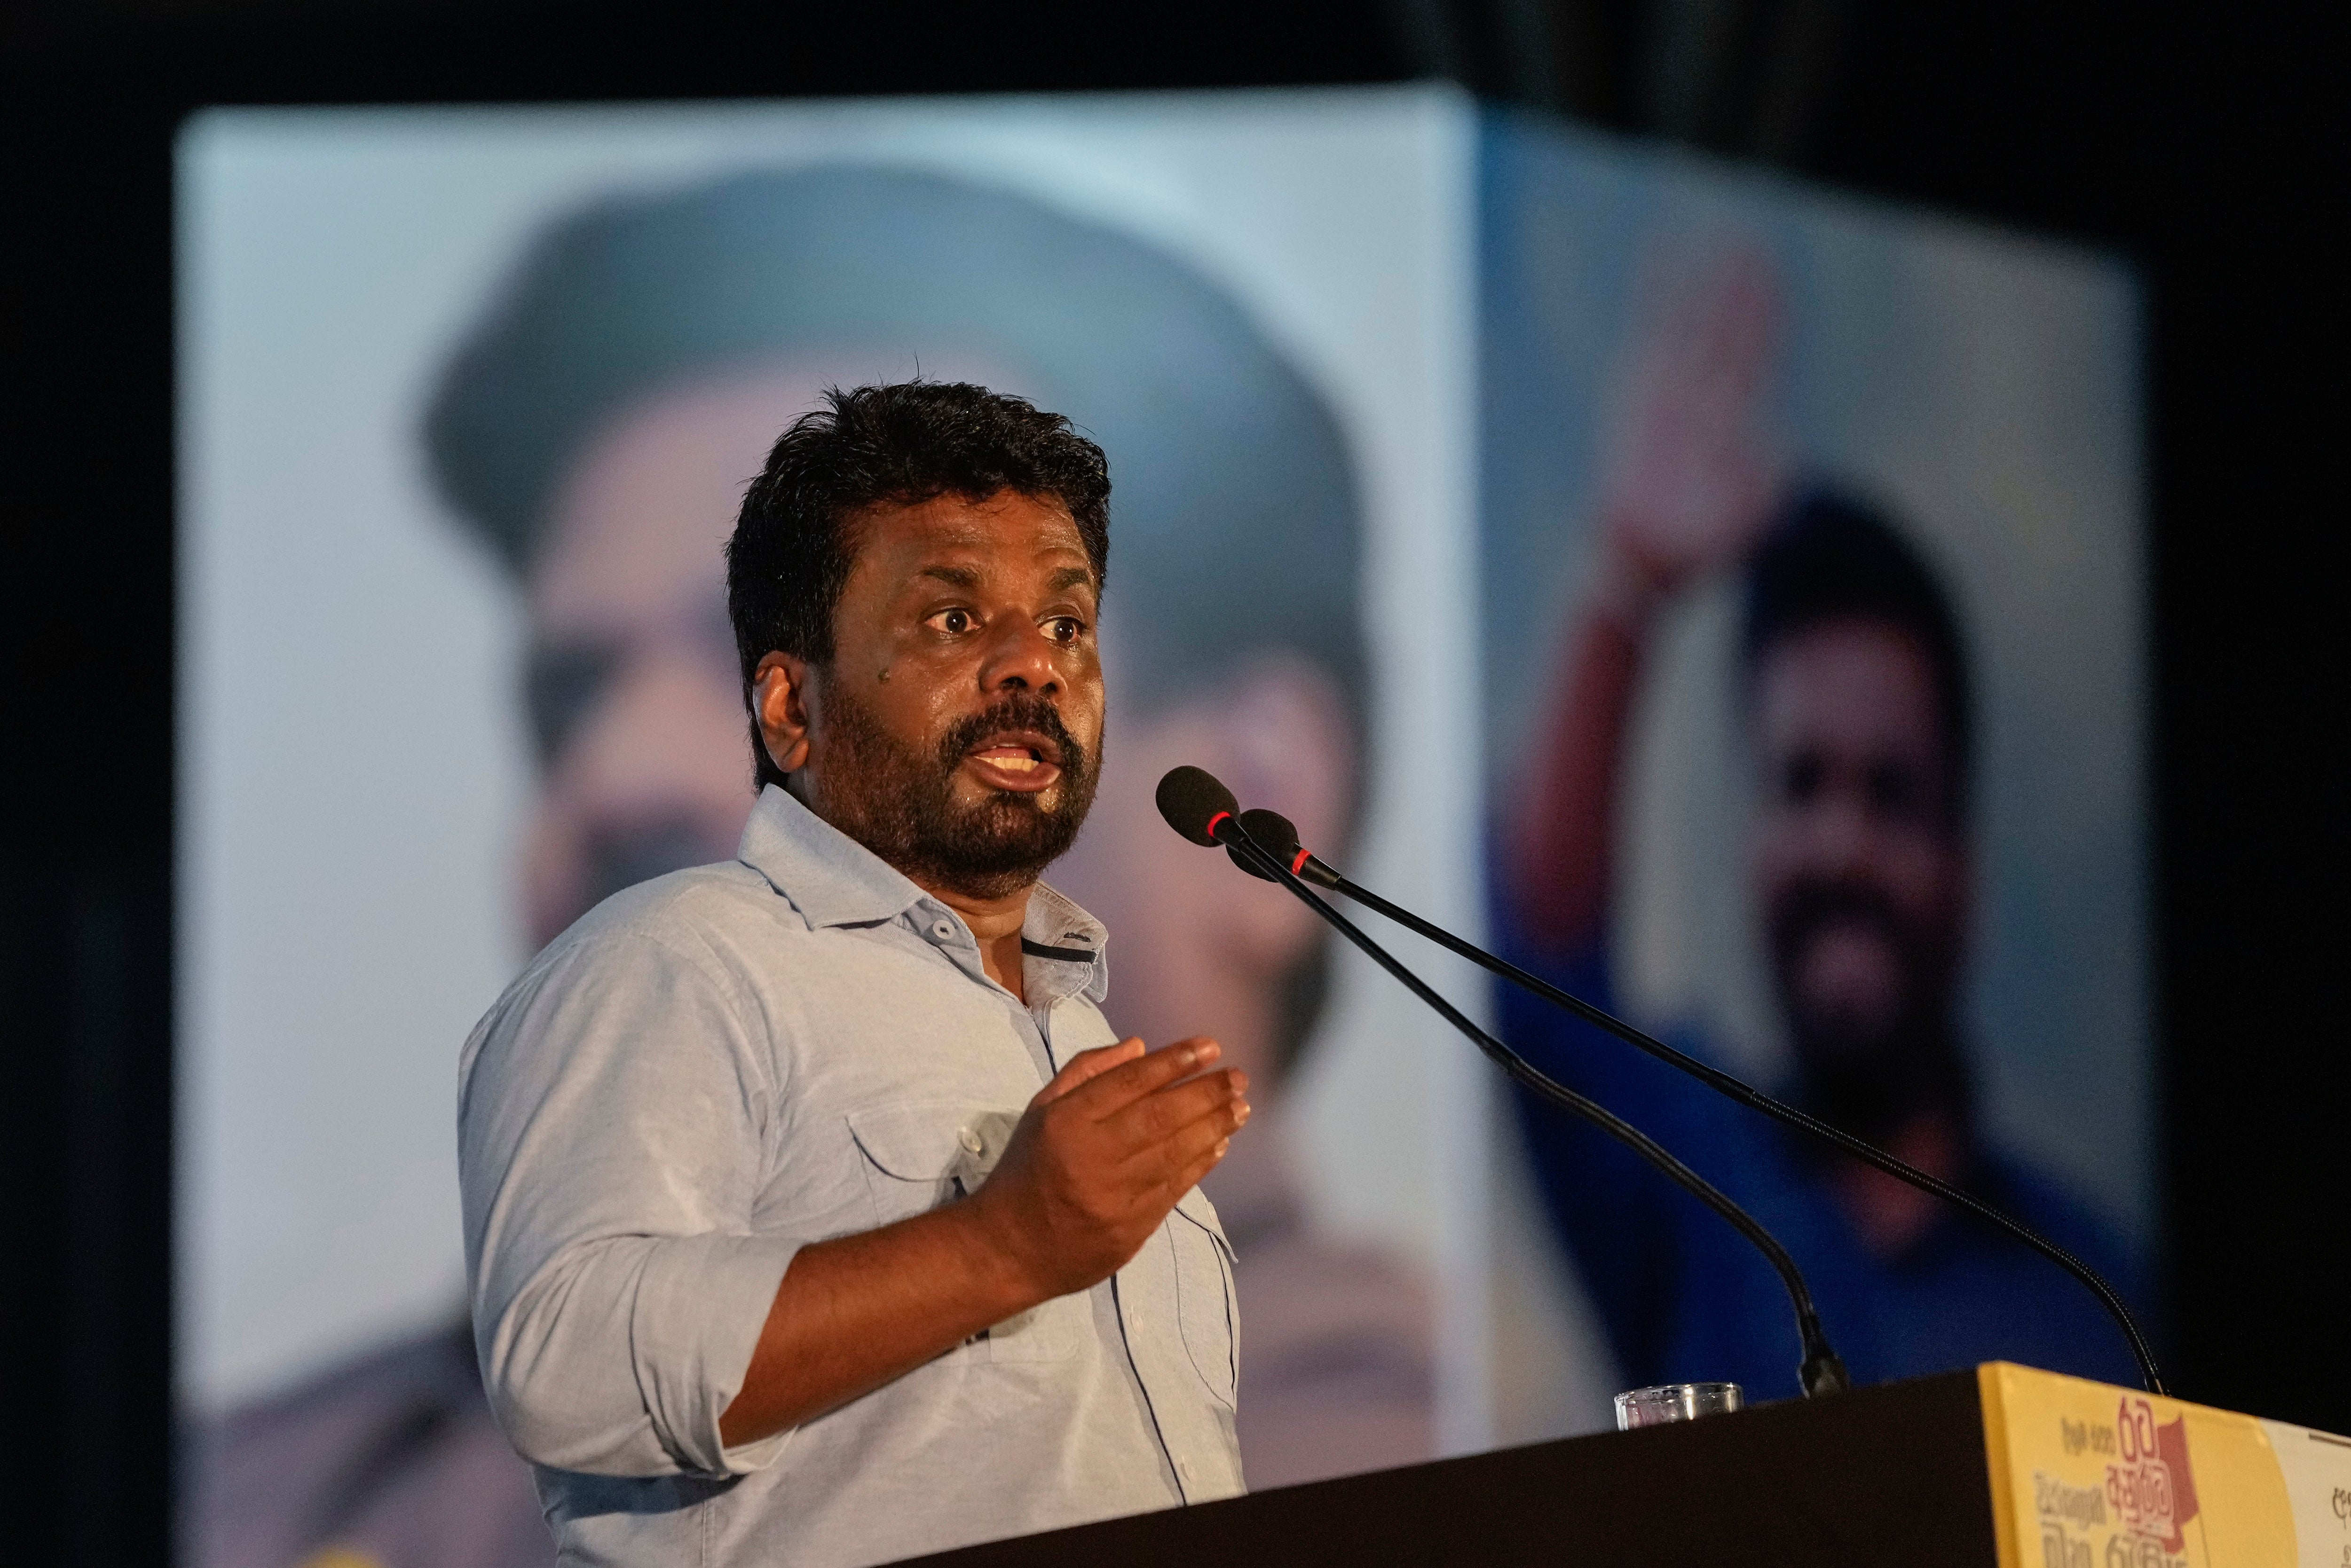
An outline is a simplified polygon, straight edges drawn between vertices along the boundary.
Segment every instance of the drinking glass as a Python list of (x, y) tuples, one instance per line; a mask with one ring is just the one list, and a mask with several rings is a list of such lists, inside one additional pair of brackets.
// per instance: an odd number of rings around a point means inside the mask
[(1719, 1381), (1663, 1385), (1635, 1389), (1614, 1396), (1617, 1427), (1623, 1430), (1693, 1419), (1706, 1416), (1740, 1410), (1744, 1405), (1740, 1385)]

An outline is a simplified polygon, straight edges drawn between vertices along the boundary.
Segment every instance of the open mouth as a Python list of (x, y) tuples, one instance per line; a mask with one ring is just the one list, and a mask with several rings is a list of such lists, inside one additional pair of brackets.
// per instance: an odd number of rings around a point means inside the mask
[(966, 753), (966, 758), (983, 781), (995, 789), (1019, 791), (1037, 791), (1049, 788), (1061, 777), (1060, 749), (1050, 738), (1032, 731), (1001, 732), (985, 737), (981, 745)]

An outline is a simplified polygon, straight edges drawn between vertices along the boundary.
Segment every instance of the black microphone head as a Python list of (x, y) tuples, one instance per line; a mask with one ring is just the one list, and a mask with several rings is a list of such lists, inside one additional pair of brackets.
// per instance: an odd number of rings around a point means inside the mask
[[(1269, 809), (1258, 808), (1239, 813), (1237, 821), (1252, 841), (1266, 853), (1287, 863), (1296, 857), (1299, 847), (1297, 830), (1288, 818)], [(1227, 844), (1228, 854), (1237, 867), (1261, 880), (1275, 881), (1273, 877), (1257, 866), (1234, 845)]]
[(1230, 790), (1206, 770), (1193, 766), (1179, 766), (1164, 776), (1155, 791), (1155, 802), (1164, 819), (1178, 833), (1198, 845), (1212, 846), (1217, 841), (1208, 829), (1218, 816), (1238, 816), (1238, 801)]

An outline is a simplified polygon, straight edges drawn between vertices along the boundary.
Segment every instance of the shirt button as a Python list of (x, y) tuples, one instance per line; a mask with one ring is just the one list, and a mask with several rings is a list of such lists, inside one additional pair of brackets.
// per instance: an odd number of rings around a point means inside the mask
[(951, 923), (943, 921), (934, 925), (933, 931), (935, 936), (943, 940), (950, 938), (955, 931)]
[(966, 1150), (975, 1155), (982, 1153), (984, 1149), (984, 1140), (979, 1134), (967, 1126), (960, 1131), (959, 1141)]

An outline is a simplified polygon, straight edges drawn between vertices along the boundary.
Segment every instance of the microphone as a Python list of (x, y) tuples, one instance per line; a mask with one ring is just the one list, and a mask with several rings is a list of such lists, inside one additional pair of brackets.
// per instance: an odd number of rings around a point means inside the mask
[[(1508, 1075), (1546, 1101), (1614, 1137), (1720, 1216), (1759, 1249), (1778, 1274), (1794, 1309), (1803, 1357), (1799, 1369), (1801, 1385), (1808, 1397), (1842, 1391), (1849, 1386), (1849, 1376), (1824, 1333), (1806, 1283), (1791, 1254), (1758, 1220), (1656, 1142), (1597, 1103), (1551, 1078), (1478, 1025), (1332, 907), (1312, 893), (1298, 873), (1253, 838), (1231, 792), (1206, 770), (1187, 766), (1173, 769), (1161, 779), (1155, 798), (1164, 819), (1182, 836), (1202, 846), (1220, 844), (1251, 873), (1283, 885), (1469, 1040)], [(1289, 830), (1287, 821), (1259, 811), (1259, 825)], [(1282, 835), (1294, 851), (1294, 830)]]
[(1240, 809), (1231, 791), (1205, 769), (1186, 765), (1169, 769), (1156, 787), (1155, 800), (1163, 819), (1180, 834), (1198, 845), (1212, 846), (1221, 841), (1217, 835), (1220, 826), (1238, 816)]
[[(2117, 1292), (2086, 1263), (2005, 1213), (1858, 1137), (1854, 1136), (1653, 1037), (1518, 967), (1486, 952), (1354, 883), (1300, 846), (1295, 827), (1278, 812), (1259, 809), (1238, 813), (1238, 827), (1276, 863), (1287, 864), (1297, 877), (1334, 890), (1646, 1052), (1683, 1071), (1727, 1097), (1791, 1126), (1994, 1226), (2063, 1268), (2089, 1289), (2122, 1329), (2149, 1391), (2161, 1396), (2168, 1394), (2144, 1336)], [(1228, 852), (1242, 870), (1266, 880), (1275, 879), (1228, 847)]]
[[(1259, 808), (1239, 813), (1240, 827), (1261, 850), (1287, 863), (1291, 873), (1316, 886), (1343, 891), (1345, 880), (1340, 873), (1300, 845), (1297, 831), (1288, 818), (1270, 810)], [(1250, 876), (1268, 881), (1278, 880), (1252, 863), (1236, 849), (1228, 846), (1228, 854), (1235, 865)]]

